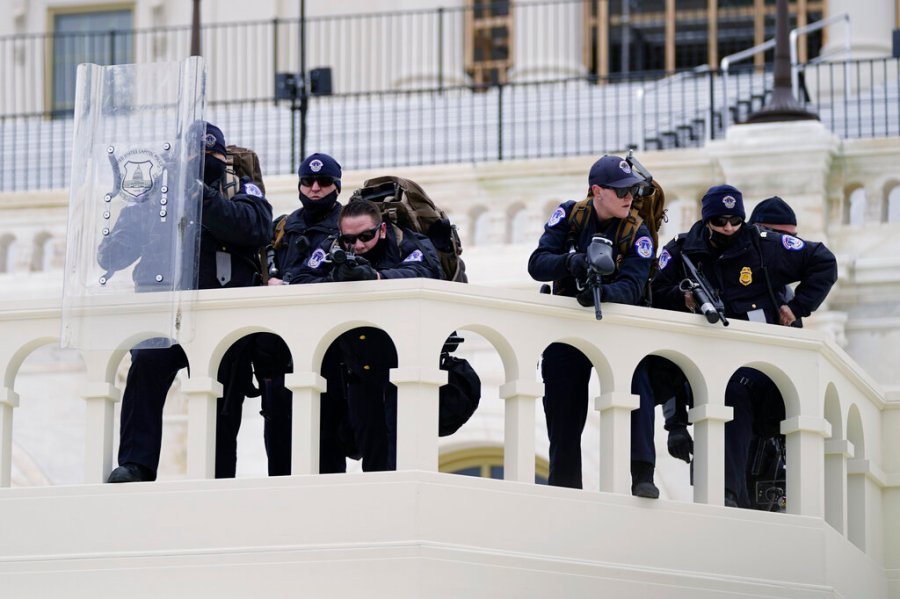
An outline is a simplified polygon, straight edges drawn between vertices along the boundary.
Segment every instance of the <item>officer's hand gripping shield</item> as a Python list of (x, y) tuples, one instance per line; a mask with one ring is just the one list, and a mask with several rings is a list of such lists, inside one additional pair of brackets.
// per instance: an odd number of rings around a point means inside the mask
[(165, 347), (190, 338), (188, 318), (197, 288), (204, 145), (205, 67), (201, 58), (194, 57), (181, 62), (107, 66), (80, 64), (77, 73), (72, 167), (62, 319), (61, 346), (82, 349), (110, 349), (132, 347)]

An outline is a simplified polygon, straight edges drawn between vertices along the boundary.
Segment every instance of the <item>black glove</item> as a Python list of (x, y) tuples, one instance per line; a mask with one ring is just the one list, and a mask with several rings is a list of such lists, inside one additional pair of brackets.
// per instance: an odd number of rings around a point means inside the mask
[(377, 279), (377, 271), (367, 262), (360, 260), (354, 264), (345, 262), (335, 266), (331, 274), (333, 280), (337, 282), (348, 281), (356, 281), (373, 280)]
[(588, 263), (585, 253), (569, 253), (566, 258), (566, 267), (570, 274), (577, 280), (583, 281), (586, 278), (588, 270)]
[(691, 462), (691, 455), (693, 452), (693, 440), (685, 427), (675, 427), (669, 431), (667, 443), (668, 449), (671, 456), (689, 463)]
[(214, 198), (220, 197), (220, 192), (216, 189), (212, 187), (204, 182), (202, 182), (203, 190), (203, 199), (204, 203), (211, 201)]
[[(586, 287), (576, 295), (576, 299), (581, 306), (586, 307), (594, 307), (594, 297), (593, 290), (590, 286)], [(600, 289), (601, 295), (601, 302), (602, 300), (602, 288)]]

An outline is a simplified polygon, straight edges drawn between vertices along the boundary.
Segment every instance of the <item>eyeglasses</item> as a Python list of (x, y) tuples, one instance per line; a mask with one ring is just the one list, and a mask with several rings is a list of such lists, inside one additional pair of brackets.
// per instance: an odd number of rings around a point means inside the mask
[(338, 239), (341, 245), (347, 247), (353, 246), (356, 242), (358, 240), (366, 243), (374, 239), (379, 232), (381, 225), (379, 224), (371, 229), (363, 231), (357, 234), (341, 234)]
[(742, 224), (743, 220), (740, 216), (714, 216), (709, 219), (709, 222), (714, 226), (719, 227), (723, 227), (727, 224), (731, 224), (733, 226), (738, 226)]
[(614, 190), (616, 195), (619, 199), (623, 199), (629, 194), (635, 195), (638, 190), (638, 186), (633, 186), (631, 187), (620, 188), (604, 187), (606, 189), (610, 189)]
[(323, 176), (305, 176), (300, 178), (300, 184), (304, 186), (311, 187), (314, 183), (318, 182), (319, 188), (324, 188), (334, 184), (335, 179), (333, 177)]

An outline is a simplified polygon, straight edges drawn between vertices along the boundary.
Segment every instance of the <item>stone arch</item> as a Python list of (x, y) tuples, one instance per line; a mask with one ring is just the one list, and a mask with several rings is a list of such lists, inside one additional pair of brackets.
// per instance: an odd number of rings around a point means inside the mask
[(527, 208), (523, 202), (515, 202), (506, 209), (506, 221), (505, 242), (508, 244), (520, 244), (534, 241), (528, 238), (529, 231), (528, 230), (529, 221)]
[(844, 429), (842, 416), (840, 402), (836, 387), (833, 383), (829, 383), (826, 388), (824, 407), (824, 416), (831, 426), (832, 432), (830, 438), (836, 440), (843, 439), (844, 435)]
[(860, 183), (853, 183), (846, 186), (844, 191), (843, 214), (842, 219), (844, 224), (853, 225), (862, 225), (865, 221), (867, 200), (865, 187)]
[(854, 404), (850, 406), (847, 418), (847, 438), (853, 446), (853, 457), (850, 462), (854, 467), (848, 465), (847, 488), (847, 538), (861, 550), (866, 551), (867, 539), (867, 520), (866, 509), (868, 501), (868, 494), (865, 468), (861, 469), (857, 466), (864, 466), (866, 453), (864, 431), (860, 414), (858, 407)]
[(473, 246), (481, 246), (490, 244), (490, 213), (487, 207), (483, 205), (479, 205), (472, 208), (469, 214), (470, 229), (469, 244)]
[(34, 236), (32, 244), (32, 250), (30, 268), (30, 272), (41, 272), (50, 269), (50, 260), (52, 260), (52, 249), (53, 237), (48, 231), (41, 231)]
[(0, 274), (9, 273), (13, 272), (15, 257), (15, 247), (16, 237), (12, 234), (8, 233), (0, 236)]
[(854, 450), (854, 459), (862, 459), (866, 457), (865, 438), (862, 421), (858, 407), (855, 404), (850, 407), (847, 417), (847, 439), (853, 444)]
[(824, 404), (824, 416), (831, 427), (831, 437), (826, 441), (825, 450), (825, 520), (837, 531), (843, 533), (846, 529), (846, 518), (847, 492), (846, 483), (847, 443), (843, 438), (844, 429), (840, 403), (837, 389), (833, 383), (829, 383), (826, 388)]
[[(218, 366), (228, 349), (243, 338), (256, 333), (269, 333), (277, 336), (282, 337), (280, 333), (267, 327), (243, 327), (231, 330), (219, 338), (212, 347), (212, 350), (207, 358), (207, 373), (214, 378), (218, 370)], [(187, 354), (190, 361), (192, 356), (190, 352)]]
[[(84, 469), (83, 450), (87, 431), (85, 427), (70, 424), (84, 421), (87, 406), (81, 399), (80, 393), (84, 386), (86, 371), (84, 360), (80, 352), (67, 349), (60, 350), (58, 337), (48, 335), (34, 338), (19, 346), (7, 362), (4, 374), (4, 394), (9, 392), (10, 405), (0, 405), (0, 411), (6, 412), (0, 420), (8, 419), (9, 429), (0, 432), (0, 454), (12, 455), (11, 465), (20, 470), (17, 475), (10, 471), (0, 473), (0, 481), (17, 479), (26, 486), (81, 483), (79, 476)], [(44, 438), (48, 434), (58, 436), (52, 447), (34, 441)]]
[[(590, 360), (592, 367), (597, 373), (600, 385), (601, 393), (606, 392), (603, 390), (617, 389), (616, 384), (617, 381), (615, 372), (610, 361), (602, 350), (590, 341), (580, 337), (565, 337), (550, 341), (547, 346), (553, 343), (561, 343), (569, 345), (579, 350)], [(628, 387), (630, 390), (630, 377)]]
[(882, 222), (889, 223), (900, 223), (900, 181), (891, 178), (883, 187)]
[(6, 365), (3, 382), (5, 388), (13, 389), (16, 376), (22, 364), (29, 355), (42, 346), (59, 343), (58, 337), (45, 336), (32, 339), (24, 343), (17, 349), (13, 352), (12, 356)]

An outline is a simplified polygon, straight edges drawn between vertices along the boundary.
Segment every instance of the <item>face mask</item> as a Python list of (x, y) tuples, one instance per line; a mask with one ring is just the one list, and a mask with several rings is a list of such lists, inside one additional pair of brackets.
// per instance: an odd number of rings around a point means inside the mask
[(204, 170), (204, 182), (208, 185), (213, 185), (221, 180), (225, 174), (227, 166), (226, 163), (212, 156), (206, 156)]
[(737, 231), (731, 235), (727, 235), (723, 233), (712, 230), (710, 230), (710, 240), (717, 248), (724, 249), (728, 248), (736, 241), (737, 235)]
[(301, 192), (299, 197), (307, 216), (308, 220), (319, 220), (328, 214), (333, 208), (336, 202), (338, 194), (336, 190), (317, 200), (312, 200)]

